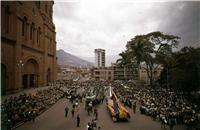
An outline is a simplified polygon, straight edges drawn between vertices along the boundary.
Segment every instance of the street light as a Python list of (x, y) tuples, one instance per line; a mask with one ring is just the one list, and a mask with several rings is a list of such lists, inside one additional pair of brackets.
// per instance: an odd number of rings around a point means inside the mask
[(17, 67), (18, 65), (20, 69), (20, 77), (19, 90), (19, 95), (21, 91), (21, 68), (25, 65), (21, 63), (23, 62), (21, 60), (20, 63), (17, 63)]

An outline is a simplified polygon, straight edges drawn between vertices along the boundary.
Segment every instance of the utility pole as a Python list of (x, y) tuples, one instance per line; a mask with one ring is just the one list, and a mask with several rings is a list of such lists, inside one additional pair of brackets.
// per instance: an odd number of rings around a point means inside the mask
[(17, 63), (17, 67), (18, 65), (20, 69), (20, 76), (19, 89), (19, 95), (21, 91), (21, 68), (25, 65), (21, 63), (23, 62), (21, 60), (20, 63)]

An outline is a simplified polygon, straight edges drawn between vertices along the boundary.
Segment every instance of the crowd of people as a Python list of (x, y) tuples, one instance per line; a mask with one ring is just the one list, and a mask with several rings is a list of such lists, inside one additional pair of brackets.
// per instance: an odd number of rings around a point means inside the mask
[(97, 127), (98, 129), (99, 130), (100, 130), (100, 126), (98, 128), (97, 126), (97, 119), (92, 119), (92, 122), (87, 124), (86, 129), (87, 130), (97, 130)]
[[(73, 119), (74, 115), (75, 116), (76, 109), (77, 111), (78, 104), (82, 102), (82, 98), (86, 98), (85, 101), (85, 110), (87, 110), (88, 114), (89, 115), (93, 113), (93, 116), (95, 116), (95, 120), (94, 118), (90, 124), (89, 122), (86, 129), (92, 130), (96, 130), (101, 128), (99, 126), (97, 129), (98, 111), (97, 107), (101, 104), (103, 104), (103, 101), (105, 97), (104, 92), (104, 87), (102, 86), (102, 82), (94, 81), (86, 81), (84, 82), (78, 83), (74, 83), (75, 86), (73, 86), (69, 85), (68, 90), (65, 86), (67, 85), (60, 85), (60, 90), (62, 90), (66, 96), (66, 97), (72, 105), (72, 106), (70, 109), (67, 105), (65, 108), (65, 117), (69, 116), (68, 115), (68, 111), (70, 111)], [(80, 122), (80, 118), (79, 113), (76, 118), (77, 118), (77, 127), (79, 127)], [(75, 92), (77, 92), (77, 88), (83, 88), (83, 92), (78, 94)], [(92, 100), (91, 97), (94, 97)], [(70, 92), (69, 90), (70, 87)], [(96, 95), (97, 93), (97, 97)], [(95, 86), (97, 87), (94, 87)], [(90, 100), (87, 100), (88, 99)]]
[(161, 127), (166, 124), (170, 126), (171, 129), (173, 129), (173, 126), (178, 123), (185, 123), (188, 127), (190, 129), (199, 127), (200, 111), (200, 110), (197, 103), (196, 105), (195, 103), (188, 100), (186, 95), (180, 92), (170, 92), (165, 89), (161, 88), (157, 89), (153, 89), (149, 87), (140, 90), (137, 96), (140, 101), (141, 101), (141, 105), (140, 110), (141, 114), (145, 114), (151, 116), (152, 116), (153, 120), (156, 121), (161, 121)]
[[(137, 108), (139, 109), (141, 114), (144, 114), (153, 118), (153, 121), (160, 121), (162, 126), (169, 125), (171, 130), (172, 130), (174, 125), (181, 123), (183, 123), (187, 125), (189, 129), (194, 128), (200, 128), (200, 108), (198, 100), (194, 100), (200, 97), (198, 94), (194, 94), (191, 96), (191, 100), (188, 100), (188, 95), (181, 92), (175, 92), (164, 89), (160, 87), (155, 89), (149, 86), (143, 87), (137, 87), (134, 83), (130, 82), (108, 81), (110, 82), (94, 81), (88, 81), (76, 84), (75, 88), (74, 84), (66, 85), (67, 84), (62, 85), (52, 86), (47, 89), (41, 90), (37, 90), (35, 95), (30, 94), (32, 93), (27, 94), (26, 92), (21, 93), (18, 97), (11, 97), (7, 100), (6, 98), (3, 104), (1, 104), (2, 110), (2, 117), (3, 121), (7, 122), (7, 126), (15, 126), (15, 121), (22, 121), (26, 122), (31, 120), (34, 122), (36, 116), (40, 114), (50, 106), (55, 103), (60, 99), (65, 97), (69, 99), (72, 104), (72, 108), (65, 107), (65, 117), (67, 117), (69, 109), (70, 109), (73, 118), (76, 109), (79, 103), (82, 102), (82, 98), (86, 98), (93, 95), (90, 90), (88, 92), (89, 86), (96, 85), (102, 85), (102, 95), (96, 99), (91, 101), (85, 102), (85, 107), (89, 116), (92, 111), (95, 118), (88, 124), (86, 129), (90, 130), (94, 130), (98, 129), (97, 125), (98, 115), (98, 111), (97, 109), (98, 105), (102, 104), (105, 99), (105, 94), (103, 93), (109, 90), (107, 86), (111, 85), (119, 100), (126, 106), (133, 108), (133, 112), (135, 113)], [(81, 93), (77, 94), (77, 88), (82, 86), (85, 90)], [(140, 108), (136, 107), (136, 100), (139, 100), (141, 104)], [(77, 123), (81, 121), (79, 115), (77, 118)], [(76, 125), (79, 127), (79, 124)]]
[(49, 89), (39, 90), (37, 90), (35, 95), (30, 94), (32, 93), (27, 94), (26, 92), (22, 92), (18, 97), (16, 95), (13, 99), (12, 95), (8, 100), (6, 99), (5, 99), (3, 104), (1, 104), (2, 112), (1, 110), (2, 116), (2, 120), (4, 124), (7, 124), (7, 127), (15, 126), (15, 123), (18, 121), (24, 121), (24, 122), (33, 120), (33, 123), (35, 118), (35, 117), (45, 110), (45, 109), (53, 104), (55, 104), (59, 99), (64, 97), (64, 95), (63, 91), (56, 87), (55, 88), (51, 87), (47, 88)]
[(161, 123), (161, 128), (164, 127), (165, 129), (165, 125), (169, 125), (171, 130), (172, 130), (175, 124), (183, 124), (187, 125), (188, 129), (197, 128), (195, 129), (200, 129), (200, 99), (200, 95), (196, 93), (193, 93), (190, 98), (192, 100), (188, 100), (188, 94), (186, 94), (182, 92), (175, 92), (164, 89), (160, 87), (155, 89), (149, 86), (144, 86), (139, 88), (139, 87), (132, 83), (133, 84), (126, 82), (118, 82), (114, 81), (116, 82), (112, 82), (113, 89), (119, 98), (122, 103), (126, 106), (133, 108), (133, 112), (135, 113), (136, 105), (136, 100), (138, 100), (141, 102), (141, 106), (139, 109), (141, 114), (144, 114), (153, 118), (153, 121), (160, 121)]

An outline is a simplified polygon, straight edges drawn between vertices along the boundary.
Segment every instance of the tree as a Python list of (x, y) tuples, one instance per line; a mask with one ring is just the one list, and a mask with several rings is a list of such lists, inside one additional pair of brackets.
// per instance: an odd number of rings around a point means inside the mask
[(168, 35), (161, 33), (163, 32), (156, 31), (158, 32), (153, 32), (146, 35), (150, 40), (150, 42), (156, 45), (158, 49), (157, 48), (154, 52), (156, 55), (156, 59), (157, 57), (158, 62), (167, 68), (170, 69), (173, 62), (173, 56), (172, 58), (173, 52), (173, 48), (178, 48), (179, 43), (178, 39), (180, 39), (180, 37), (172, 35)]
[(168, 72), (168, 68), (164, 67), (163, 68), (158, 79), (159, 80), (157, 80), (160, 85), (161, 86), (165, 86), (166, 89), (167, 87), (168, 82), (167, 84), (167, 82), (168, 78), (167, 80), (168, 76), (167, 78)]
[[(138, 35), (131, 39), (131, 41), (128, 41), (126, 45), (127, 52), (128, 56), (126, 57), (131, 61), (132, 66), (136, 66), (137, 64), (138, 73), (139, 71), (140, 73), (140, 66), (141, 62), (145, 61), (144, 60), (144, 57), (150, 53), (153, 52), (154, 46), (154, 44), (150, 43), (148, 39), (149, 38), (144, 37), (144, 35)], [(139, 78), (140, 77), (139, 72), (138, 74)]]
[(162, 32), (156, 31), (158, 32), (153, 32), (149, 33), (146, 35), (144, 35), (145, 38), (149, 40), (149, 42), (155, 45), (159, 49), (154, 49), (153, 53), (157, 56), (153, 57), (150, 55), (147, 57), (145, 62), (147, 66), (147, 71), (149, 67), (150, 79), (150, 83), (152, 86), (152, 74), (154, 73), (152, 68), (155, 66), (155, 70), (159, 65), (159, 64), (163, 64), (164, 67), (166, 65), (169, 70), (169, 61), (174, 61), (171, 58), (173, 53), (172, 50), (173, 48), (177, 48), (179, 43), (178, 39), (180, 39), (180, 37), (176, 36), (163, 34)]
[[(125, 72), (126, 70), (125, 66), (126, 67), (130, 67), (129, 66), (131, 62), (130, 59), (128, 59), (127, 55), (128, 57), (127, 51), (124, 51), (118, 55), (122, 57), (123, 58), (121, 58), (116, 61), (117, 63), (120, 62), (119, 64), (122, 68), (123, 65), (124, 69)], [(126, 71), (125, 74), (124, 75), (127, 73)], [(127, 75), (126, 78), (127, 80)]]
[(198, 51), (200, 48), (196, 48), (196, 49), (192, 47), (185, 47), (178, 51), (173, 55), (175, 61), (174, 62), (170, 71), (171, 73), (170, 77), (169, 75), (170, 84), (173, 88), (174, 89), (182, 91), (189, 92), (189, 96), (191, 91), (195, 91), (199, 90), (199, 79), (198, 81), (199, 73), (199, 67), (200, 63), (198, 59), (199, 53)]
[(147, 68), (145, 68), (147, 72), (147, 74), (150, 80), (150, 84), (152, 87), (153, 81), (153, 73), (154, 75), (158, 66), (159, 66), (158, 61), (156, 57), (154, 59), (152, 55), (148, 54), (144, 56), (146, 57), (144, 59), (146, 67)]
[[(136, 62), (138, 66), (138, 71), (140, 68), (140, 63), (145, 61), (147, 73), (150, 79), (150, 83), (152, 86), (152, 75), (154, 70), (153, 67), (156, 66), (158, 66), (154, 68), (157, 68), (160, 63), (162, 64), (170, 60), (167, 60), (171, 57), (172, 53), (172, 49), (178, 47), (178, 43), (180, 43), (176, 40), (181, 38), (180, 37), (171, 35), (165, 35), (161, 32), (157, 31), (158, 32), (152, 32), (145, 35), (138, 35), (131, 39), (131, 41), (127, 42), (126, 47), (128, 55), (128, 57), (131, 61), (135, 61)], [(155, 54), (156, 56), (154, 57), (151, 55)], [(156, 46), (158, 46), (158, 49), (156, 49)]]
[(128, 41), (126, 45), (127, 52), (128, 56), (128, 60), (129, 59), (132, 61), (136, 61), (132, 63), (135, 63), (136, 62), (139, 68), (141, 62), (145, 61), (144, 60), (144, 56), (148, 53), (149, 53), (153, 52), (154, 46), (153, 44), (148, 41), (149, 40), (145, 38), (144, 35), (138, 35), (131, 39), (131, 41)]
[(119, 53), (119, 57), (120, 55), (121, 57), (119, 60), (118, 58), (116, 62), (118, 63), (119, 61), (120, 63), (119, 62), (120, 66), (124, 66), (128, 64), (129, 62), (130, 64), (130, 60), (127, 58), (127, 54), (124, 50), (123, 52)]

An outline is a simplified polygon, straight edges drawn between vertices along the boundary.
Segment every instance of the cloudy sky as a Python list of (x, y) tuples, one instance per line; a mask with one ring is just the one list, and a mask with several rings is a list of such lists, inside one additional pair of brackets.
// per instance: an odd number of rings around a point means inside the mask
[(179, 47), (180, 49), (184, 46), (191, 46), (195, 47), (199, 46), (200, 36), (199, 30), (200, 30), (199, 22), (200, 16), (200, 2), (196, 1), (197, 2), (178, 1), (180, 2), (138, 2), (134, 1), (118, 2), (110, 2), (94, 0), (94, 2), (82, 0), (69, 2), (65, 2), (57, 0), (55, 2), (53, 12), (53, 20), (56, 26), (56, 32), (57, 50), (62, 49), (69, 53), (80, 56), (87, 57), (94, 57), (94, 49), (101, 48), (106, 50), (106, 56), (111, 55), (117, 55), (121, 52), (125, 50), (125, 46), (128, 41), (133, 38), (137, 35), (141, 35), (149, 33), (155, 31), (160, 31), (164, 33), (181, 37)]

